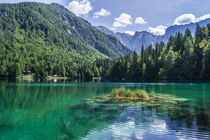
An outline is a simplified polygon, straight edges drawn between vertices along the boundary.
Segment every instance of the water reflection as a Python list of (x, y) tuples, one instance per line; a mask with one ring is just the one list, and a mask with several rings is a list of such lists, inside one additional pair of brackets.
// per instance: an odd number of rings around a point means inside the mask
[[(33, 82), (29, 84), (20, 82), (10, 83), (11, 82), (0, 81), (0, 139), (73, 139), (128, 139), (210, 139), (210, 84), (200, 84), (152, 83), (79, 83), (78, 84), (65, 82), (67, 83), (58, 82), (56, 83), (41, 83)], [(189, 100), (182, 103), (176, 104), (133, 104), (127, 103), (127, 104), (108, 102), (96, 102), (90, 99), (97, 96), (110, 93), (113, 88), (123, 86), (133, 89), (139, 88), (149, 91), (154, 91), (158, 94), (168, 95), (180, 98), (184, 98)]]
[[(141, 105), (137, 104), (124, 108), (123, 110), (119, 115), (119, 116), (114, 119), (113, 123), (104, 128), (99, 130), (95, 128), (91, 131), (84, 137), (81, 139), (88, 139), (95, 138), (97, 139), (104, 138), (108, 140), (111, 139), (133, 139), (131, 140), (140, 139), (171, 139), (210, 139), (210, 131), (209, 127), (210, 125), (208, 115), (203, 112), (196, 113), (198, 108), (191, 108), (189, 109), (190, 105), (183, 105), (179, 106), (173, 105), (163, 105), (159, 106)], [(201, 119), (202, 121), (198, 120)]]

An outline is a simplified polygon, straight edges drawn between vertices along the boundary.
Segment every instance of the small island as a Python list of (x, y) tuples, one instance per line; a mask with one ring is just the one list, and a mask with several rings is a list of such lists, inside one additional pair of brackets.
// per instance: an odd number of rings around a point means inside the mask
[(99, 96), (94, 98), (95, 101), (98, 102), (117, 102), (121, 103), (122, 102), (134, 102), (146, 104), (148, 103), (151, 104), (166, 104), (164, 103), (174, 104), (187, 101), (186, 99), (173, 97), (169, 97), (162, 95), (156, 95), (154, 91), (149, 92), (149, 93), (144, 90), (140, 89), (132, 90), (124, 88), (126, 87), (122, 87), (120, 88), (116, 88), (112, 90), (111, 94)]
[(145, 90), (141, 90), (139, 89), (132, 91), (129, 89), (127, 90), (124, 87), (118, 88), (113, 89), (111, 95), (110, 94), (111, 98), (115, 99), (124, 100), (129, 100), (133, 101), (138, 100), (153, 100), (158, 97), (156, 97), (154, 92), (147, 93)]

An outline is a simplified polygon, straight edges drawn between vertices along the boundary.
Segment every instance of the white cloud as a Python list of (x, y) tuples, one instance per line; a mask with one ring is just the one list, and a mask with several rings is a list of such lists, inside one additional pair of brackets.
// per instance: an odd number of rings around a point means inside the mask
[(210, 14), (207, 14), (197, 18), (196, 19), (195, 15), (191, 14), (184, 14), (180, 16), (175, 19), (174, 24), (175, 25), (185, 25), (186, 24), (198, 22), (206, 19), (210, 18)]
[(116, 28), (121, 27), (125, 27), (129, 25), (132, 25), (132, 19), (131, 15), (125, 13), (121, 13), (121, 15), (117, 18), (115, 18), (115, 20), (113, 24), (113, 27)]
[(146, 24), (147, 22), (141, 17), (137, 17), (135, 21), (135, 24)]
[(209, 19), (210, 18), (210, 14), (205, 14), (207, 15), (204, 15), (196, 19), (196, 22), (203, 21), (201, 20)]
[(165, 31), (167, 27), (165, 26), (160, 25), (160, 26), (153, 27), (149, 27), (148, 30), (149, 32), (155, 35), (159, 35), (158, 36), (166, 34), (165, 33)]
[(134, 31), (125, 31), (124, 33), (128, 34), (133, 36), (135, 33)]
[(104, 16), (103, 17), (111, 15), (111, 13), (105, 9), (103, 8), (99, 11), (94, 13), (94, 18), (99, 18), (100, 16)]
[(67, 7), (70, 11), (77, 15), (77, 16), (84, 15), (88, 14), (92, 9), (92, 7), (90, 1), (86, 0), (80, 0), (82, 1), (78, 0), (74, 0), (72, 1), (71, 1)]
[(180, 16), (175, 19), (174, 24), (175, 25), (182, 25), (191, 23), (195, 21), (195, 16), (192, 14), (184, 14)]

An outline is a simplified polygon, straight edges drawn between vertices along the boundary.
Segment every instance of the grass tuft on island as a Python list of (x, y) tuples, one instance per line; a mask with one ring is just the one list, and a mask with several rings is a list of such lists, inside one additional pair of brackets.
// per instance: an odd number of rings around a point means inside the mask
[(115, 99), (132, 100), (151, 100), (156, 98), (155, 93), (153, 92), (148, 93), (144, 90), (139, 90), (141, 89), (134, 90), (132, 91), (128, 89), (127, 91), (124, 87), (120, 87), (122, 88), (117, 88), (113, 89), (111, 93), (111, 97)]
[(90, 102), (92, 101), (98, 103), (124, 103), (133, 102), (143, 104), (152, 105), (169, 104), (175, 104), (183, 102), (188, 102), (188, 100), (171, 96), (161, 95), (163, 94), (155, 95), (155, 93), (153, 91), (148, 93), (144, 90), (136, 89), (138, 90), (132, 90), (122, 87), (120, 88), (116, 88), (112, 90), (111, 94), (94, 97), (93, 100), (87, 100)]

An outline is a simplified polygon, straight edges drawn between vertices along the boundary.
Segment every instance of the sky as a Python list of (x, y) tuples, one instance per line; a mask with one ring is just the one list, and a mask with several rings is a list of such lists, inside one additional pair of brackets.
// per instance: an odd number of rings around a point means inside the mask
[(205, 19), (210, 18), (210, 10), (209, 6), (210, 4), (210, 0), (0, 0), (0, 3), (16, 3), (26, 1), (33, 1), (45, 3), (58, 3), (64, 6), (76, 15), (81, 17), (85, 19), (95, 26), (104, 26), (116, 32), (123, 32), (131, 34), (134, 34), (135, 31), (148, 31), (156, 35), (163, 35), (167, 27), (174, 25), (182, 25), (187, 24), (193, 22), (197, 22)]

